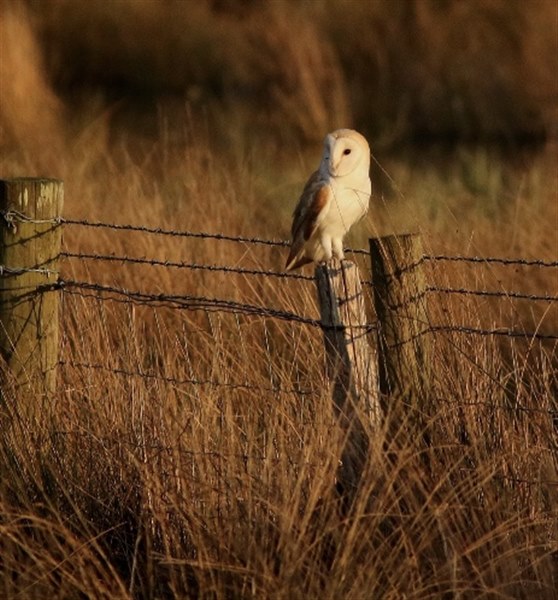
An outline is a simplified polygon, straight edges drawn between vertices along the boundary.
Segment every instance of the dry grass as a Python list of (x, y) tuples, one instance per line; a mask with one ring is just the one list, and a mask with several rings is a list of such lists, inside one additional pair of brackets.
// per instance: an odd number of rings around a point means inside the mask
[[(555, 447), (555, 370), (551, 355), (534, 346), (529, 362), (522, 348), (510, 343), (512, 361), (506, 362), (493, 342), (459, 336), (435, 336), (435, 377), (429, 400), (420, 417), (431, 441), (425, 447), (409, 434), (416, 428), (416, 415), (392, 398), (383, 430), (369, 432), (373, 441), (362, 483), (351, 511), (341, 511), (333, 482), (342, 447), (342, 432), (334, 419), (325, 375), (320, 332), (302, 325), (211, 313), (195, 314), (128, 306), (65, 295), (62, 358), (60, 389), (54, 397), (34, 399), (41, 409), (30, 421), (17, 414), (17, 397), (5, 398), (2, 433), (2, 580), (4, 597), (73, 597), (81, 592), (88, 597), (214, 597), (437, 598), (444, 595), (468, 597), (553, 598), (555, 584), (557, 541)], [(290, 308), (301, 311), (301, 300), (290, 298)], [(250, 294), (251, 289), (236, 285), (236, 294)], [(458, 308), (442, 317), (454, 323)], [(100, 364), (100, 370), (71, 365)], [(444, 308), (433, 306), (432, 317)], [(271, 286), (277, 293), (285, 283)]]
[[(0, 596), (7, 598), (526, 598), (554, 598), (558, 583), (558, 501), (556, 464), (557, 346), (445, 334), (431, 339), (434, 377), (427, 404), (419, 416), (392, 397), (381, 431), (369, 431), (372, 442), (361, 487), (351, 509), (343, 511), (334, 485), (344, 434), (333, 416), (319, 329), (302, 324), (207, 311), (184, 311), (116, 303), (68, 293), (63, 294), (60, 380), (55, 395), (30, 399), (38, 410), (25, 417), (19, 409), (26, 393), (5, 384), (0, 415)], [(286, 238), (292, 207), (303, 180), (317, 160), (317, 149), (257, 139), (235, 121), (216, 121), (183, 111), (160, 109), (156, 134), (148, 139), (136, 133), (111, 130), (112, 111), (92, 108), (73, 114), (68, 126), (45, 77), (27, 16), (3, 5), (29, 50), (23, 63), (12, 53), (1, 68), (18, 70), (25, 100), (10, 96), (9, 130), (2, 121), (4, 137), (0, 176), (51, 174), (65, 179), (66, 216), (185, 229)], [(450, 153), (381, 158), (373, 168), (374, 194), (371, 215), (350, 238), (353, 246), (364, 246), (367, 237), (419, 229), (427, 251), (556, 259), (556, 149), (550, 144), (539, 154), (504, 161), (486, 149), (461, 148)], [(317, 317), (313, 282), (65, 260), (62, 275), (157, 293), (195, 294), (258, 304)], [(63, 235), (66, 249), (281, 270), (285, 254), (275, 248), (67, 227)], [(555, 305), (432, 296), (429, 307), (432, 323), (514, 327), (556, 334)], [(555, 270), (436, 264), (426, 274), (439, 285), (558, 294)], [(314, 109), (300, 129), (326, 126), (332, 107), (320, 105), (312, 75), (329, 72), (324, 58), (334, 45), (319, 38), (320, 22), (310, 26), (302, 18), (294, 30), (314, 50), (315, 70), (301, 62), (293, 84)], [(32, 143), (30, 131), (44, 121), (36, 115), (46, 113), (47, 139), (51, 128), (62, 150), (52, 154)], [(277, 52), (276, 32), (286, 29), (279, 13), (264, 52)], [(331, 96), (338, 110), (358, 111), (351, 102)], [(70, 9), (73, 3), (55, 2), (46, 15)], [(209, 19), (213, 14), (204, 4), (190, 18)], [(293, 65), (300, 59), (296, 44), (287, 45)], [(154, 11), (154, 4), (140, 3), (136, 11)], [(291, 101), (277, 90), (276, 101)]]

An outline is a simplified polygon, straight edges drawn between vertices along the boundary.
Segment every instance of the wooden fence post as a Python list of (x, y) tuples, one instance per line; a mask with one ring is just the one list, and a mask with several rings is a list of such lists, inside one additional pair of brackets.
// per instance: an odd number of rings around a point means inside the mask
[(51, 179), (20, 178), (0, 181), (0, 352), (18, 387), (23, 386), (37, 393), (54, 391), (56, 384), (56, 368), (58, 361), (58, 291), (48, 288), (57, 281), (56, 271), (61, 242), (61, 228), (55, 220), (61, 213), (63, 202), (63, 182)]
[(426, 285), (421, 266), (423, 253), (420, 236), (411, 234), (389, 236), (370, 240), (371, 266), (375, 308), (378, 320), (380, 391), (384, 394), (399, 398), (413, 409), (422, 412), (427, 398), (430, 364), (427, 332), (429, 324), (425, 301)]
[[(327, 359), (329, 380), (333, 382), (333, 398), (334, 410), (345, 431), (346, 441), (337, 478), (347, 499), (351, 501), (358, 486), (368, 453), (369, 443), (367, 432), (379, 426), (381, 414), (380, 410), (376, 348), (370, 345), (370, 323), (366, 314), (358, 267), (354, 263), (345, 260), (335, 266), (321, 265), (316, 268), (316, 278)], [(367, 425), (363, 424), (362, 419), (367, 419)]]

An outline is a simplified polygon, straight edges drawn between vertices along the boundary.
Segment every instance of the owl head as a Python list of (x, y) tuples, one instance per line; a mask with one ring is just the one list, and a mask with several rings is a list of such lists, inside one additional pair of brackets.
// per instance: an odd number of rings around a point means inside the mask
[(339, 129), (327, 135), (324, 141), (324, 148), (320, 170), (324, 175), (328, 175), (334, 177), (344, 177), (356, 172), (368, 175), (370, 163), (370, 151), (368, 142), (361, 134), (354, 130), (348, 129)]

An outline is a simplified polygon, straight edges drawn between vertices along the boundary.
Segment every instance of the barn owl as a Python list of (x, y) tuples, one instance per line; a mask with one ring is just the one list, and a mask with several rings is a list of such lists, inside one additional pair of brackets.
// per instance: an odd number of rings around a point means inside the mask
[(304, 188), (293, 215), (291, 250), (286, 265), (287, 270), (294, 269), (313, 261), (319, 262), (328, 261), (335, 257), (340, 260), (344, 259), (343, 246), (343, 239), (351, 227), (367, 213), (371, 190), (371, 183), (369, 175), (370, 159), (369, 145), (361, 134), (351, 129), (339, 129), (327, 135), (324, 142), (324, 150), (319, 168), (311, 176)]

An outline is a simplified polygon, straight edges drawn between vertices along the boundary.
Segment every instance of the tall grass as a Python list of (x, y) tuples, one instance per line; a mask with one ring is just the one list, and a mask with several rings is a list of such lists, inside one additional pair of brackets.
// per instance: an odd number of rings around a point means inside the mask
[[(72, 597), (82, 592), (86, 597), (324, 597), (328, 598), (477, 596), (553, 598), (555, 588), (557, 537), (555, 450), (555, 357), (534, 346), (529, 361), (521, 347), (510, 344), (511, 361), (504, 361), (496, 343), (455, 335), (434, 337), (432, 394), (420, 420), (428, 430), (428, 447), (415, 441), (416, 415), (391, 398), (382, 430), (369, 432), (372, 444), (361, 486), (349, 513), (341, 509), (335, 490), (335, 473), (342, 450), (343, 432), (334, 419), (319, 332), (308, 326), (208, 312), (199, 314), (116, 304), (65, 294), (59, 390), (53, 397), (34, 399), (41, 410), (30, 420), (18, 414), (18, 396), (5, 395), (2, 434), (2, 581), (4, 597)], [(306, 301), (290, 294), (286, 282), (269, 286), (287, 306), (300, 312)], [(455, 307), (443, 318), (453, 323), (461, 311)], [(235, 293), (249, 296), (250, 288), (239, 283)], [(433, 305), (431, 316), (445, 308)]]
[[(373, 442), (362, 484), (350, 513), (343, 512), (335, 491), (335, 474), (342, 451), (343, 433), (333, 416), (319, 329), (300, 324), (202, 311), (195, 312), (127, 305), (72, 294), (70, 288), (63, 296), (60, 386), (55, 396), (35, 399), (40, 411), (28, 419), (17, 412), (21, 391), (5, 392), (1, 448), (2, 580), (4, 597), (210, 597), (464, 597), (553, 598), (556, 582), (556, 358), (554, 346), (530, 345), (443, 333), (433, 339), (434, 383), (421, 423), (428, 429), (429, 446), (417, 444), (415, 416), (392, 398), (382, 430), (369, 432)], [(260, 180), (247, 164), (225, 157), (217, 162), (209, 141), (198, 131), (181, 153), (171, 152), (163, 136), (139, 165), (124, 148), (109, 155), (74, 158), (81, 179), (66, 178), (67, 214), (103, 220), (279, 237), (288, 227), (271, 208), (261, 207)], [(502, 207), (497, 218), (474, 205), (472, 195), (456, 176), (445, 189), (459, 188), (459, 194), (437, 203), (415, 206), (400, 164), (389, 167), (404, 190), (377, 198), (376, 219), (362, 225), (367, 234), (387, 233), (394, 224), (421, 226), (429, 249), (550, 257), (548, 221), (554, 209), (550, 197), (526, 196), (515, 209), (540, 220), (528, 225)], [(187, 293), (266, 305), (316, 318), (313, 282), (127, 265), (118, 269), (104, 263), (64, 260), (62, 275), (156, 293)], [(170, 241), (160, 236), (65, 227), (64, 246), (69, 249), (248, 267), (281, 268), (284, 255), (279, 249), (205, 240)], [(433, 323), (525, 327), (555, 333), (552, 314), (536, 304), (433, 298), (429, 309)], [(439, 266), (428, 276), (441, 284), (556, 291), (553, 270)], [(497, 225), (516, 236), (513, 253), (503, 231), (497, 234)], [(524, 227), (547, 231), (539, 237), (521, 235)], [(458, 209), (462, 234), (453, 233)]]
[[(33, 397), (34, 415), (17, 410), (27, 393), (5, 379), (0, 417), (0, 596), (7, 598), (554, 598), (557, 584), (558, 532), (556, 454), (557, 346), (447, 333), (432, 336), (433, 387), (420, 416), (391, 397), (381, 429), (368, 432), (372, 441), (362, 483), (351, 508), (340, 505), (334, 479), (343, 447), (343, 431), (334, 418), (319, 329), (304, 324), (208, 311), (185, 311), (104, 301), (68, 290), (63, 293), (59, 380), (56, 394)], [(241, 121), (198, 114), (181, 103), (179, 111), (161, 108), (152, 136), (110, 128), (114, 112), (89, 102), (66, 120), (46, 77), (28, 15), (7, 4), (11, 32), (18, 28), (29, 50), (20, 63), (12, 43), (5, 46), (2, 66), (27, 92), (10, 98), (10, 112), (4, 112), (1, 176), (51, 174), (64, 177), (67, 217), (285, 239), (293, 204), (320, 151), (288, 137), (253, 136)], [(484, 148), (461, 147), (449, 152), (378, 157), (373, 169), (374, 192), (369, 216), (351, 237), (352, 246), (364, 246), (368, 236), (420, 230), (427, 251), (556, 259), (556, 148), (549, 144), (542, 153), (505, 162)], [(158, 293), (192, 294), (255, 303), (317, 318), (312, 281), (169, 269), (64, 259), (61, 276)], [(203, 240), (191, 240), (66, 226), (64, 232), (65, 249), (280, 270), (285, 257), (281, 249)], [(428, 310), (433, 324), (508, 327), (555, 334), (556, 304), (431, 296)], [(427, 272), (430, 281), (446, 286), (557, 294), (555, 270), (434, 263)], [(343, 60), (321, 52), (338, 46), (320, 37), (321, 20), (310, 26), (303, 15), (317, 9), (301, 4), (293, 30), (316, 52), (316, 69), (295, 71), (307, 83), (297, 94), (316, 94), (316, 77), (334, 67), (334, 83)], [(125, 3), (145, 27), (163, 18), (152, 3)], [(261, 59), (281, 45), (274, 34), (291, 35), (278, 8)], [(329, 109), (309, 101), (313, 113), (295, 127), (325, 128)], [(189, 13), (191, 20), (220, 19), (233, 29), (236, 20), (202, 6)], [(58, 140), (56, 154), (32, 143), (35, 128)], [(58, 10), (75, 11), (72, 3), (55, 2), (41, 13), (51, 27)], [(90, 9), (109, 19), (113, 7), (92, 4)], [(287, 46), (291, 64), (298, 64), (297, 45)], [(341, 112), (358, 109), (331, 96)], [(358, 22), (354, 11), (331, 13)], [(274, 87), (278, 104), (292, 100)], [(368, 279), (366, 261), (352, 255)]]

